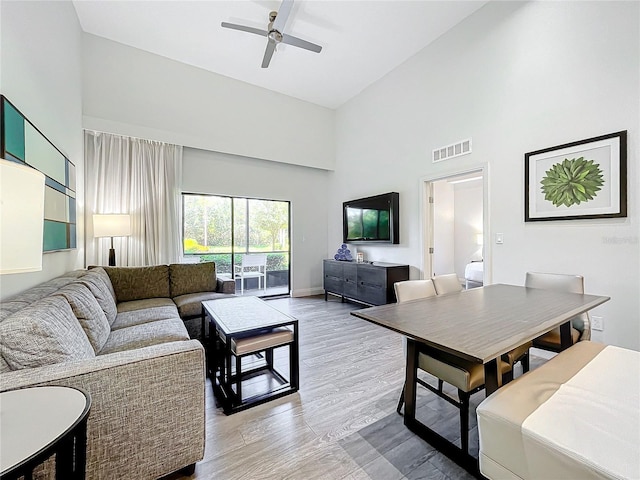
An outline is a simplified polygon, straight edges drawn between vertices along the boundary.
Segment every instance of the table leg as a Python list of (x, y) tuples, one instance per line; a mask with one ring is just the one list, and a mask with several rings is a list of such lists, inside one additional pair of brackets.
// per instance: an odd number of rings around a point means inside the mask
[(502, 376), (498, 366), (498, 359), (494, 359), (484, 364), (485, 386), (486, 395), (488, 396), (494, 392), (502, 386)]
[(405, 426), (410, 421), (415, 419), (416, 409), (416, 394), (418, 354), (418, 349), (415, 340), (407, 337), (407, 351), (406, 372), (405, 387), (404, 391), (405, 403), (404, 420)]
[(298, 390), (299, 386), (299, 350), (298, 343), (299, 345), (298, 332), (298, 324), (297, 322), (293, 324), (294, 339), (293, 343), (289, 344), (290, 364), (290, 384), (293, 390)]
[(76, 477), (80, 480), (84, 480), (86, 476), (86, 449), (87, 437), (86, 433), (87, 427), (87, 417), (76, 428), (77, 432), (75, 438), (75, 471)]
[(560, 326), (561, 346), (561, 350), (564, 350), (572, 346), (571, 325), (571, 321), (568, 321)]

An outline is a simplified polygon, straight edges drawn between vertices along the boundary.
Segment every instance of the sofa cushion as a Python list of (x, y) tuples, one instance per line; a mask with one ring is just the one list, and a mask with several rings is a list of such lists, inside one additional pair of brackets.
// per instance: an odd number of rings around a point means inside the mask
[(170, 290), (172, 298), (187, 294), (201, 292), (212, 292), (216, 290), (216, 273), (215, 262), (206, 262), (194, 264), (173, 264), (169, 265), (170, 279)]
[(104, 267), (111, 280), (118, 303), (127, 301), (154, 298), (170, 298), (169, 283), (169, 268), (166, 264), (157, 266), (141, 267)]
[(69, 303), (73, 311), (95, 352), (100, 351), (106, 342), (110, 332), (110, 326), (104, 312), (100, 306), (96, 298), (85, 284), (77, 283), (73, 283), (62, 288), (56, 294), (64, 297)]
[(152, 307), (140, 310), (134, 310), (118, 313), (116, 320), (111, 327), (111, 330), (115, 330), (141, 324), (162, 320), (174, 318), (179, 318), (178, 311), (175, 305), (163, 306)]
[(122, 351), (136, 349), (158, 344), (179, 341), (189, 340), (189, 336), (183, 323), (180, 319), (173, 319), (161, 320), (120, 329), (112, 331), (107, 342), (99, 354), (100, 355)]
[(113, 298), (116, 303), (118, 300), (113, 286), (109, 276), (103, 267), (95, 267), (90, 270), (92, 275), (97, 275), (104, 282)]
[(117, 313), (116, 303), (113, 298), (108, 288), (102, 279), (96, 275), (91, 275), (90, 273), (75, 281), (86, 286), (87, 286), (96, 299), (105, 314), (110, 326), (115, 321)]
[(136, 300), (124, 302), (120, 302), (117, 306), (118, 313), (145, 309), (165, 306), (174, 307), (175, 309), (175, 304), (173, 300), (169, 298), (148, 298), (150, 299)]
[(47, 297), (56, 291), (61, 287), (57, 286), (53, 286), (46, 282), (46, 283), (38, 285), (29, 289), (22, 293), (17, 296), (11, 298), (10, 300), (14, 301), (18, 300), (26, 302), (30, 304), (37, 301)]
[(3, 358), (1, 354), (0, 356), (0, 373), (3, 373), (11, 371), (11, 369), (9, 365), (4, 359), (4, 356)]
[(42, 299), (10, 316), (0, 323), (0, 341), (3, 357), (12, 370), (17, 370), (94, 357), (95, 353), (86, 335), (82, 329), (69, 304), (65, 298), (56, 294), (47, 298)]
[(201, 301), (214, 300), (220, 298), (229, 298), (229, 294), (218, 293), (214, 292), (201, 292), (199, 293), (195, 293), (183, 295), (174, 298), (173, 300), (178, 308), (178, 312), (181, 318), (185, 318), (202, 315), (202, 308)]
[(30, 305), (32, 303), (25, 301), (15, 299), (11, 301), (5, 302), (0, 303), (0, 321), (8, 317), (18, 311)]

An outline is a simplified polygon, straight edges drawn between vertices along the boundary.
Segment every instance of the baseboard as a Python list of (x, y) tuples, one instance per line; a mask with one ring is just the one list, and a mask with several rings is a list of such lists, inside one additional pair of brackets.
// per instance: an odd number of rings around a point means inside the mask
[(324, 293), (324, 289), (320, 287), (315, 287), (317, 288), (292, 290), (291, 295), (293, 297), (302, 297), (318, 295), (323, 295)]

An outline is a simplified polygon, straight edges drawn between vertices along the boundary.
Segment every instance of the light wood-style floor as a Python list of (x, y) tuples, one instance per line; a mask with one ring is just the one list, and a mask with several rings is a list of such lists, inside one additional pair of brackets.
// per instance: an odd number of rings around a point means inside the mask
[[(270, 300), (270, 304), (300, 320), (300, 391), (295, 394), (228, 416), (215, 406), (211, 385), (207, 380), (206, 433), (206, 447), (204, 459), (197, 464), (195, 474), (190, 477), (174, 475), (169, 479), (216, 479), (220, 480), (287, 479), (386, 480), (400, 478), (433, 478), (450, 479), (471, 477), (406, 429), (395, 409), (404, 378), (404, 359), (400, 335), (349, 315), (350, 311), (361, 307), (330, 296), (328, 303), (321, 297), (290, 298)], [(429, 405), (428, 410), (453, 421), (446, 428), (457, 436), (457, 410), (438, 413), (438, 408), (454, 408), (427, 392), (421, 395)], [(483, 399), (478, 393), (475, 404)], [(477, 435), (471, 435), (472, 441), (477, 442)]]

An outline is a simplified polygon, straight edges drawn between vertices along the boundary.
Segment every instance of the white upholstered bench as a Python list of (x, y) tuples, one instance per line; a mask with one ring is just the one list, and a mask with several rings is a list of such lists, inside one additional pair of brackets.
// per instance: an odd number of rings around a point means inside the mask
[(479, 459), (481, 473), (490, 479), (640, 479), (640, 352), (584, 341), (562, 352), (542, 366), (500, 389), (480, 404), (477, 409), (480, 448)]

